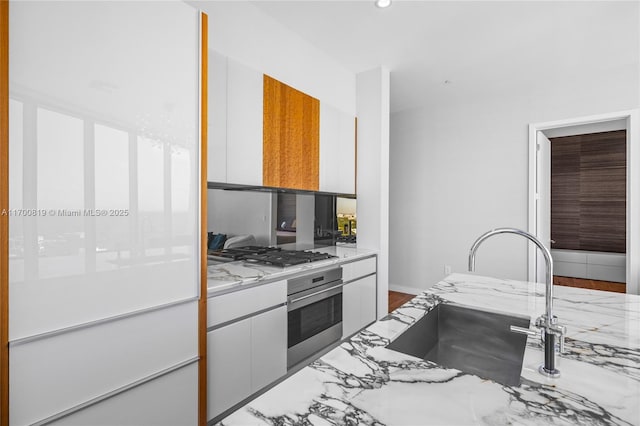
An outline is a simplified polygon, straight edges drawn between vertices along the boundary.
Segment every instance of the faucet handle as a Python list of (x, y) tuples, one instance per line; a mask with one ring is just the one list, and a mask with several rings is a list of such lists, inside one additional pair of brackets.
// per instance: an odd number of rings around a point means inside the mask
[(513, 332), (524, 334), (528, 336), (536, 337), (540, 336), (540, 330), (535, 330), (528, 328), (519, 327), (519, 326), (510, 325), (510, 331)]
[(555, 335), (559, 337), (559, 353), (562, 353), (561, 354), (565, 352), (565, 341), (566, 327), (561, 325), (555, 324), (552, 327), (552, 331)]
[(558, 337), (559, 349), (559, 353), (564, 353), (565, 349), (565, 341), (566, 327), (558, 324), (557, 316), (553, 316), (550, 321), (547, 321), (547, 316), (544, 314), (537, 318), (534, 325), (540, 329), (543, 342), (545, 333), (549, 333), (554, 335)]

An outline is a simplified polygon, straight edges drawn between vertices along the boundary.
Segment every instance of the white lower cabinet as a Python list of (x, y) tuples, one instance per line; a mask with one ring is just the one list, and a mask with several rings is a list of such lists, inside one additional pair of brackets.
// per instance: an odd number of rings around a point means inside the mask
[(247, 319), (209, 332), (207, 338), (208, 420), (216, 416), (251, 394), (251, 319)]
[(369, 276), (357, 281), (360, 292), (360, 301), (361, 309), (360, 316), (362, 327), (366, 326), (376, 321), (377, 317), (376, 313), (377, 299), (377, 275)]
[(270, 311), (264, 313), (252, 318), (251, 337), (252, 344), (251, 357), (251, 391), (256, 392), (286, 374), (287, 348), (287, 309), (284, 305), (283, 307)]
[(358, 330), (358, 326), (360, 322), (360, 310), (359, 289), (355, 282), (344, 285), (343, 290), (343, 339), (353, 334)]
[(287, 334), (286, 336), (287, 316), (286, 306), (282, 306), (210, 331), (207, 336), (208, 370), (208, 420), (212, 419), (239, 402), (286, 374)]
[(115, 425), (126, 426), (156, 426), (197, 425), (197, 401), (198, 393), (196, 384), (198, 380), (198, 364), (195, 362), (191, 364), (142, 384), (59, 419), (50, 424), (57, 426), (110, 426)]
[(343, 288), (343, 339), (350, 336), (376, 320), (376, 275), (374, 274), (345, 284)]
[[(10, 425), (34, 424), (69, 410), (76, 410), (80, 405), (94, 398), (99, 398), (182, 363), (197, 356), (198, 330), (192, 325), (198, 322), (198, 301), (171, 306), (71, 330), (44, 338), (13, 344), (10, 351)], [(171, 406), (176, 413), (188, 413), (193, 405), (188, 392), (197, 392), (197, 374), (192, 383), (194, 388), (175, 393), (168, 386), (163, 388), (162, 383), (170, 383), (169, 376), (143, 384), (138, 388), (174, 396)], [(155, 422), (155, 415), (150, 413), (146, 422), (140, 417), (133, 416), (135, 410), (130, 413), (136, 421), (121, 422), (113, 420), (111, 424), (171, 424)], [(130, 395), (139, 395), (142, 399), (146, 393), (128, 391), (115, 398), (108, 398), (126, 405)], [(97, 408), (87, 409), (73, 418), (83, 419), (95, 412), (103, 412)], [(129, 412), (123, 408), (117, 415), (106, 419), (125, 419)], [(189, 383), (189, 379), (177, 372), (171, 373), (170, 377), (182, 377), (181, 384)], [(97, 404), (101, 407), (112, 406), (105, 402)], [(101, 423), (84, 423), (89, 424), (107, 424), (107, 420)], [(175, 420), (180, 418), (172, 415), (170, 419)], [(181, 402), (184, 408), (176, 409)]]

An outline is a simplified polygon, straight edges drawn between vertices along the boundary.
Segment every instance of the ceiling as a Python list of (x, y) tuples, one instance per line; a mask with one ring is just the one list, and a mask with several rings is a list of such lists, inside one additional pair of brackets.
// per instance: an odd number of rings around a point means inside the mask
[(569, 81), (577, 75), (584, 77), (606, 74), (607, 70), (638, 65), (640, 45), (640, 3), (636, 1), (563, 2), (559, 1), (425, 1), (395, 0), (391, 8), (381, 9), (374, 6), (373, 0), (351, 1), (253, 1), (254, 5), (283, 25), (331, 56), (354, 74), (381, 65), (391, 70), (391, 112), (412, 108), (531, 88), (551, 82)]

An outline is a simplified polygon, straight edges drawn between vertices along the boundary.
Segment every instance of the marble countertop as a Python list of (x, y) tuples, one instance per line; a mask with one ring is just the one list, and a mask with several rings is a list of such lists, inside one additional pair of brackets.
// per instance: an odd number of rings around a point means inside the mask
[(640, 425), (640, 296), (555, 286), (554, 309), (560, 324), (567, 326), (566, 351), (555, 360), (562, 377), (550, 379), (538, 374), (537, 369), (544, 359), (543, 349), (538, 338), (528, 336), (520, 387), (511, 387), (384, 348), (388, 343), (439, 303), (450, 302), (509, 313), (529, 315), (534, 321), (544, 310), (544, 285), (463, 274), (452, 274), (381, 320), (372, 325), (221, 421), (225, 425), (282, 424), (328, 425), (345, 424), (381, 425), (508, 425), (512, 424), (525, 425)]
[(337, 257), (319, 261), (285, 267), (281, 267), (257, 264), (240, 261), (211, 264), (207, 266), (208, 297), (242, 288), (247, 285), (253, 285), (260, 282), (268, 282), (289, 277), (308, 270), (316, 269), (369, 257), (376, 254), (374, 250), (358, 248), (354, 246), (339, 246), (319, 247), (297, 244), (291, 244), (281, 247), (286, 249), (303, 250), (310, 250), (330, 254)]

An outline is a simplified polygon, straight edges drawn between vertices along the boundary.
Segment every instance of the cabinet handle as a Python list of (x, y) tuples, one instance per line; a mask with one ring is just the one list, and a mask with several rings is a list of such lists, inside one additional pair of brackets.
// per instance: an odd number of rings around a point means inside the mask
[(342, 282), (339, 284), (334, 286), (326, 289), (320, 290), (311, 294), (300, 297), (296, 299), (293, 299), (287, 303), (292, 304), (300, 301), (317, 295), (343, 286)]

